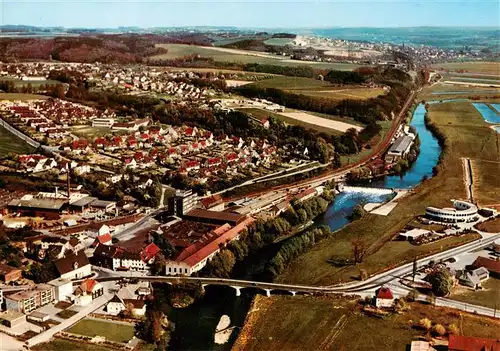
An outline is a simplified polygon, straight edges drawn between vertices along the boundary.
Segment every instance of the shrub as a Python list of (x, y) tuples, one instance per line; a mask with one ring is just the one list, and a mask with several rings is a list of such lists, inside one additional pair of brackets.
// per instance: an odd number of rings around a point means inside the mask
[(448, 327), (448, 334), (453, 334), (457, 335), (459, 334), (459, 330), (456, 324), (450, 324)]
[(419, 321), (419, 326), (428, 331), (430, 330), (432, 326), (432, 322), (428, 318), (424, 318)]
[(432, 330), (434, 334), (438, 336), (442, 336), (446, 334), (446, 330), (445, 327), (440, 324), (437, 324), (433, 326)]

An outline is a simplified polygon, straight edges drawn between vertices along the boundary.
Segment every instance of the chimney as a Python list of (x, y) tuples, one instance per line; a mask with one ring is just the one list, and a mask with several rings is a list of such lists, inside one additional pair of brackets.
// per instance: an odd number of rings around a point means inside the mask
[(71, 166), (69, 161), (67, 164), (67, 194), (68, 200), (70, 197), (70, 178)]

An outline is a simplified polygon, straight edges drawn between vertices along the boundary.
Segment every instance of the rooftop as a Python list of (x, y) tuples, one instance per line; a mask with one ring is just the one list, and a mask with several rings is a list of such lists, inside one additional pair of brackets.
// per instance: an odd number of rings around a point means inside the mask
[(405, 135), (396, 139), (389, 149), (389, 153), (402, 153), (410, 146), (413, 141), (413, 139), (409, 136)]
[(32, 208), (46, 210), (59, 210), (69, 201), (66, 199), (61, 199), (39, 198), (33, 198), (31, 199), (15, 199), (11, 201), (8, 205), (10, 207), (17, 207)]

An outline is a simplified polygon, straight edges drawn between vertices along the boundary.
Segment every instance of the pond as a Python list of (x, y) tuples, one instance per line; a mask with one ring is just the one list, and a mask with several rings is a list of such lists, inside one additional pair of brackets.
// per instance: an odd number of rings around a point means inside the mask
[(483, 103), (472, 103), (473, 106), (478, 110), (485, 121), (489, 123), (500, 123), (500, 115), (487, 105)]

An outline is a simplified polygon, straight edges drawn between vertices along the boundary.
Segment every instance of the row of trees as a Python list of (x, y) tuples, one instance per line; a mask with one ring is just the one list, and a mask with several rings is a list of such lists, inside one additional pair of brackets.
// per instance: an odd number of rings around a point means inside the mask
[[(399, 73), (394, 73), (395, 69), (387, 69), (378, 73), (374, 76), (369, 78), (381, 84), (387, 85), (392, 88), (387, 94), (369, 99), (365, 100), (359, 100), (347, 99), (339, 101), (334, 101), (330, 99), (308, 96), (274, 88), (264, 88), (251, 84), (242, 86), (234, 89), (237, 93), (250, 98), (264, 98), (288, 107), (333, 115), (352, 117), (354, 119), (365, 124), (369, 124), (377, 121), (390, 119), (394, 111), (402, 107), (413, 86), (411, 82), (411, 78), (403, 72)], [(352, 84), (359, 79), (354, 77), (363, 77), (361, 74), (353, 72), (353, 77), (344, 77), (345, 73), (341, 73), (336, 71), (331, 71), (332, 79), (340, 82), (344, 81)]]
[(318, 242), (330, 236), (331, 232), (330, 228), (326, 226), (321, 226), (305, 232), (288, 240), (283, 244), (278, 252), (271, 260), (266, 268), (268, 275), (271, 280), (280, 275), (284, 270), (289, 262), (314, 246)]
[(202, 57), (198, 55), (190, 55), (182, 57), (168, 60), (158, 60), (150, 61), (150, 65), (161, 66), (195, 68), (229, 69), (252, 72), (284, 75), (288, 76), (305, 77), (316, 77), (321, 71), (316, 70), (311, 67), (306, 65), (288, 66), (282, 66), (265, 64), (234, 62), (224, 62), (216, 61), (212, 58)]
[[(267, 221), (259, 220), (245, 233), (240, 236), (240, 240), (237, 240), (230, 243), (211, 259), (201, 273), (202, 276), (223, 277), (227, 278), (230, 277), (236, 264), (243, 261), (249, 256), (256, 253), (260, 250), (271, 245), (281, 236), (289, 234), (293, 226), (305, 224), (326, 211), (328, 201), (320, 197), (316, 197), (300, 203), (294, 201), (290, 208), (281, 216)], [(317, 238), (323, 238), (323, 234), (314, 232)], [(328, 227), (321, 228), (322, 233), (327, 233)]]

